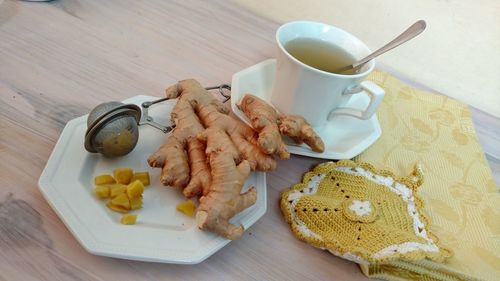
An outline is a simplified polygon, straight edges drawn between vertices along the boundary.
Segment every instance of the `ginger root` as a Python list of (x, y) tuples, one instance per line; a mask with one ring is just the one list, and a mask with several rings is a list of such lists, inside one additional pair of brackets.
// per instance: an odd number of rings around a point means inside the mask
[(287, 159), (291, 156), (286, 146), (282, 139), (278, 126), (278, 120), (279, 116), (276, 110), (272, 106), (260, 99), (252, 95), (247, 94), (243, 97), (238, 106), (250, 120), (253, 128), (259, 132), (258, 142), (260, 147), (268, 154), (272, 154), (277, 153), (281, 159)]
[(268, 153), (272, 153), (277, 152), (282, 159), (289, 158), (289, 153), (282, 139), (282, 135), (289, 136), (292, 140), (298, 144), (305, 143), (315, 152), (324, 152), (324, 144), (320, 137), (316, 134), (308, 122), (301, 116), (279, 114), (270, 104), (259, 98), (250, 94), (246, 94), (240, 101), (238, 106), (250, 120), (253, 126), (259, 133), (259, 145)]
[(279, 127), (281, 134), (288, 136), (295, 142), (298, 144), (305, 143), (315, 152), (323, 152), (325, 148), (322, 140), (314, 131), (307, 121), (302, 116), (292, 115), (288, 116), (284, 115), (281, 115)]
[(149, 166), (162, 168), (161, 182), (166, 185), (182, 188), (185, 196), (189, 198), (206, 194), (211, 181), (210, 168), (206, 160), (205, 146), (197, 139), (197, 135), (201, 133), (207, 128), (215, 127), (227, 133), (241, 158), (248, 161), (252, 170), (269, 171), (276, 167), (276, 162), (272, 156), (263, 152), (257, 145), (257, 137), (254, 130), (242, 122), (228, 115), (229, 111), (221, 102), (214, 97), (195, 80), (190, 79), (181, 81), (166, 90), (166, 96), (170, 98), (178, 98), (177, 103), (173, 109), (171, 115), (173, 121), (176, 126), (164, 144), (152, 155), (148, 159)]
[(207, 194), (201, 197), (196, 217), (197, 224), (200, 229), (206, 229), (214, 232), (228, 239), (234, 240), (242, 236), (244, 229), (243, 225), (235, 226), (228, 221), (236, 214), (252, 205), (256, 202), (257, 194), (255, 187), (252, 187), (242, 195), (241, 190), (251, 170), (249, 162), (245, 159), (237, 165), (239, 158), (236, 149), (227, 133), (217, 128), (209, 128), (199, 135), (199, 139), (207, 143), (207, 148), (206, 152), (208, 157), (211, 169), (212, 181)]

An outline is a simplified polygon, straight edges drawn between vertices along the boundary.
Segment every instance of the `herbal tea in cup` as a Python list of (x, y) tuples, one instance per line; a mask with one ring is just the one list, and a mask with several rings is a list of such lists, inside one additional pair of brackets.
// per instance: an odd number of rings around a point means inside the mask
[[(362, 42), (354, 36), (340, 28), (317, 22), (301, 21), (287, 23), (281, 26), (276, 33), (276, 38), (279, 49), (277, 60), (276, 72), (271, 97), (271, 102), (281, 113), (301, 115), (314, 127), (320, 127), (326, 125), (331, 117), (338, 115), (349, 115), (361, 119), (369, 119), (375, 112), (383, 98), (385, 91), (371, 81), (363, 81), (375, 67), (375, 60), (370, 61), (361, 67), (357, 73), (342, 72), (342, 74), (332, 73), (331, 71), (353, 63), (371, 53), (370, 49)], [(345, 107), (353, 94), (367, 94), (370, 98), (370, 104), (363, 110)]]
[[(326, 41), (310, 38), (296, 38), (287, 43), (284, 47), (288, 53), (301, 62), (319, 70), (327, 72), (336, 73), (335, 70), (352, 64), (357, 61), (350, 53)], [(355, 68), (341, 73), (347, 75), (356, 73)]]

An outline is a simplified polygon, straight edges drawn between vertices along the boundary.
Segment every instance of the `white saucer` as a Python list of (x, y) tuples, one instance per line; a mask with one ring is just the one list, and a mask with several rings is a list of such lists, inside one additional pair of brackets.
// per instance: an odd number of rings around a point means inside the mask
[[(315, 129), (325, 143), (325, 151), (322, 153), (315, 152), (305, 145), (296, 145), (291, 142), (287, 142), (290, 153), (294, 154), (326, 159), (350, 159), (356, 156), (362, 152), (375, 142), (381, 136), (381, 128), (375, 113), (369, 120), (361, 120), (353, 117), (345, 116), (339, 116), (333, 117), (326, 127)], [(251, 126), (250, 122), (246, 117), (243, 112), (238, 109), (236, 105), (239, 101), (246, 93), (250, 93), (263, 99), (269, 102), (276, 68), (276, 59), (270, 59), (252, 66), (237, 73), (232, 76), (231, 91), (231, 106), (233, 111), (238, 117)], [(353, 96), (347, 105), (349, 107), (364, 109), (369, 101), (368, 95), (361, 94)]]

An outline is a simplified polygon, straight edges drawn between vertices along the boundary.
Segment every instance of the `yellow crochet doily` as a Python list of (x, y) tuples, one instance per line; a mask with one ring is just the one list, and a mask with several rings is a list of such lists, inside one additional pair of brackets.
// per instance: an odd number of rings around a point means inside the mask
[(450, 256), (450, 251), (439, 246), (437, 238), (431, 234), (428, 227), (429, 223), (423, 213), (422, 203), (416, 193), (423, 179), (420, 171), (417, 167), (411, 175), (398, 179), (390, 171), (379, 171), (367, 163), (360, 164), (347, 160), (337, 162), (329, 162), (318, 165), (304, 176), (303, 181), (283, 193), (281, 199), (281, 209), (293, 232), (298, 238), (316, 247), (328, 250), (336, 255), (361, 264), (380, 263), (395, 259), (416, 260), (426, 258), (437, 261), (441, 261)]

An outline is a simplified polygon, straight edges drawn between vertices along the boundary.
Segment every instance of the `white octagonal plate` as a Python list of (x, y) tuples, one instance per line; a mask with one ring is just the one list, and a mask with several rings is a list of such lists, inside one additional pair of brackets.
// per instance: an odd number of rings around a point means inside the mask
[[(185, 264), (195, 264), (203, 261), (231, 241), (209, 232), (198, 230), (194, 219), (176, 211), (176, 205), (185, 199), (179, 190), (163, 186), (159, 181), (159, 169), (150, 168), (146, 160), (164, 141), (166, 137), (164, 133), (147, 125), (140, 125), (139, 130), (139, 140), (135, 149), (126, 156), (114, 159), (107, 159), (98, 154), (88, 153), (84, 148), (84, 139), (87, 116), (82, 116), (67, 123), (39, 179), (40, 190), (48, 202), (82, 246), (92, 254), (126, 259), (157, 262)], [(112, 170), (119, 167), (130, 167), (137, 171), (148, 171), (151, 176), (151, 184), (144, 192), (143, 208), (132, 213), (138, 214), (137, 225), (123, 225), (119, 222), (121, 215), (110, 210), (105, 206), (106, 201), (97, 199), (93, 193), (93, 180), (96, 175), (112, 173)], [(245, 184), (244, 191), (251, 186), (256, 186), (258, 194), (256, 203), (233, 218), (231, 222), (242, 225), (247, 229), (266, 212), (266, 185), (265, 174), (260, 172), (252, 172)], [(170, 113), (176, 101), (167, 101), (151, 107), (149, 113), (160, 123), (169, 125)], [(157, 97), (143, 96), (136, 96), (123, 102), (139, 105), (143, 102), (157, 99)]]

